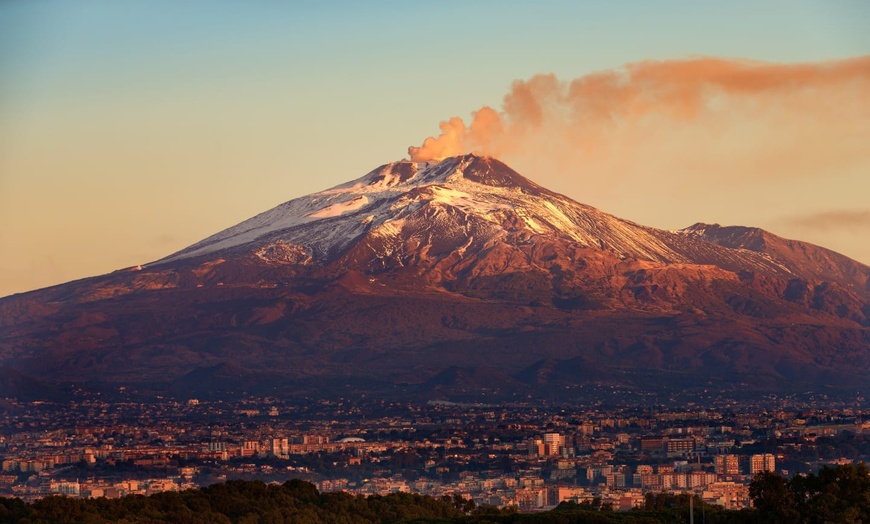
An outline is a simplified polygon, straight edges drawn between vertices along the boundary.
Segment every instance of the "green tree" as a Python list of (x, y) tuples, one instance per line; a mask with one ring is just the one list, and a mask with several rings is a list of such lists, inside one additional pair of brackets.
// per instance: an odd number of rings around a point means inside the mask
[(788, 480), (773, 472), (760, 472), (754, 477), (750, 485), (750, 497), (760, 517), (765, 521), (773, 523), (791, 524), (798, 521), (799, 517), (796, 507), (797, 500), (792, 490)]
[(750, 486), (750, 494), (758, 516), (763, 522), (784, 523), (870, 523), (870, 474), (865, 464), (856, 465), (842, 465), (834, 467), (825, 466), (815, 475), (800, 476), (787, 480), (774, 473), (766, 472), (756, 475)]
[(848, 465), (822, 468), (817, 476), (810, 475), (800, 483), (802, 494), (805, 498), (801, 507), (809, 522), (830, 522), (853, 523), (870, 522), (870, 478), (866, 465), (862, 463), (856, 466)]

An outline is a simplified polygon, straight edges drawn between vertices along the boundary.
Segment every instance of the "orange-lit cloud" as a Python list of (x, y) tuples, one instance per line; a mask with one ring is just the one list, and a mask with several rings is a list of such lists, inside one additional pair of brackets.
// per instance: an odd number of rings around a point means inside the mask
[[(870, 261), (870, 223), (865, 212), (836, 211), (865, 209), (870, 187), (870, 56), (816, 63), (783, 64), (716, 58), (640, 62), (566, 81), (549, 74), (514, 82), (498, 110), (486, 106), (473, 114), (468, 126), (457, 116), (442, 125), (442, 134), (408, 150), (413, 160), (422, 161), (468, 152), (497, 156), (534, 181), (594, 207), (652, 226), (674, 230), (700, 221), (768, 227), (780, 234), (824, 245), (865, 262)], [(808, 217), (802, 222), (782, 220), (782, 216), (800, 216), (798, 209), (830, 209), (832, 213)]]
[[(766, 124), (781, 124), (787, 128), (795, 123), (794, 115), (809, 116), (800, 120), (811, 125), (813, 120), (844, 117), (855, 122), (870, 112), (870, 56), (821, 63), (783, 64), (715, 58), (700, 58), (671, 61), (646, 61), (626, 65), (619, 69), (595, 73), (565, 82), (552, 75), (537, 75), (528, 80), (516, 81), (504, 99), (501, 112), (485, 107), (474, 113), (468, 127), (458, 116), (442, 123), (440, 136), (427, 138), (420, 147), (409, 147), (409, 154), (414, 161), (432, 160), (467, 152), (510, 157), (541, 154), (542, 143), (574, 160), (580, 155), (594, 159), (616, 147), (633, 146), (647, 133), (667, 132), (667, 126), (700, 124), (714, 134), (733, 124), (735, 118), (758, 119)], [(852, 107), (844, 109), (843, 96), (851, 101)], [(851, 115), (839, 115), (845, 110)]]
[(857, 209), (847, 209), (843, 210), (834, 210), (816, 213), (808, 215), (789, 218), (783, 221), (784, 225), (812, 230), (822, 231), (839, 230), (843, 229), (848, 230), (856, 229), (863, 230), (870, 228), (870, 209), (859, 210)]
[(866, 264), (870, 263), (870, 245), (867, 241), (870, 236), (870, 209), (852, 208), (846, 208), (799, 214), (795, 214), (774, 220), (770, 224), (778, 234), (792, 238), (797, 238), (832, 249)]
[(409, 153), (413, 161), (424, 161), (432, 159), (439, 159), (460, 154), (464, 152), (465, 145), (466, 127), (461, 118), (457, 117), (453, 117), (448, 121), (440, 122), (441, 133), (438, 138), (428, 137), (423, 143), (421, 147), (409, 147)]

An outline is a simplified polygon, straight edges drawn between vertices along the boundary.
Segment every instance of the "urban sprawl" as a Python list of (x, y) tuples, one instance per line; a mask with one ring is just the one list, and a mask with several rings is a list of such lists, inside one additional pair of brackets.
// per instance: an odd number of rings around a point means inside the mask
[(480, 505), (513, 506), (522, 512), (546, 509), (565, 501), (589, 502), (623, 510), (641, 506), (647, 493), (695, 493), (706, 501), (732, 510), (750, 506), (749, 482), (756, 472), (773, 471), (787, 477), (819, 470), (822, 465), (867, 461), (870, 456), (870, 424), (862, 420), (859, 399), (834, 401), (825, 397), (793, 395), (756, 404), (720, 400), (702, 405), (685, 402), (639, 408), (626, 401), (612, 407), (463, 404), (446, 402), (410, 403), (356, 400), (312, 400), (287, 402), (274, 398), (251, 398), (233, 401), (173, 400), (142, 404), (122, 397), (104, 401), (99, 395), (69, 403), (0, 401), (0, 458), (0, 495), (32, 501), (45, 496), (112, 497), (194, 488), (234, 478), (281, 482), (297, 477), (315, 483), (321, 491), (344, 491), (356, 494), (385, 494), (399, 491), (470, 498)]

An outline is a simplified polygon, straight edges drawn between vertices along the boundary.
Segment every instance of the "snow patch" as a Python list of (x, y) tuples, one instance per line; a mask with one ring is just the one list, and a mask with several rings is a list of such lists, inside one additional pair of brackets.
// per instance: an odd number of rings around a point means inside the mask
[(350, 211), (356, 211), (370, 202), (366, 196), (360, 196), (349, 201), (336, 203), (308, 215), (307, 216), (314, 218), (326, 218), (339, 216)]
[[(268, 246), (274, 246), (260, 255), (275, 260), (323, 260), (340, 252), (367, 233), (385, 239), (399, 238), (404, 229), (457, 240), (454, 249), (462, 257), (472, 244), (471, 231), (478, 232), (477, 244), (509, 235), (504, 221), (518, 219), (523, 235), (549, 235), (569, 240), (576, 243), (655, 262), (677, 262), (691, 259), (684, 244), (691, 241), (703, 225), (679, 231), (675, 234), (644, 227), (566, 198), (546, 193), (527, 193), (512, 187), (486, 185), (464, 177), (461, 172), (469, 163), (453, 157), (439, 163), (416, 163), (413, 175), (407, 165), (390, 164), (372, 171), (360, 178), (324, 191), (292, 200), (205, 239), (161, 261), (165, 262), (238, 248), (254, 252)], [(277, 241), (304, 248), (305, 256), (274, 248)], [(738, 254), (733, 254), (769, 266), (774, 263), (751, 253)], [(415, 213), (424, 208), (431, 210), (424, 218)]]

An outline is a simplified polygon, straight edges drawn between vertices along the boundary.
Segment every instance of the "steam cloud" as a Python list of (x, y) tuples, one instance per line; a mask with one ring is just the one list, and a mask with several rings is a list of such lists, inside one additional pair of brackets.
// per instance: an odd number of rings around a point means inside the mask
[[(409, 147), (408, 152), (413, 161), (435, 160), (468, 152), (497, 156), (549, 153), (540, 146), (594, 159), (617, 146), (624, 146), (629, 138), (640, 139), (645, 132), (658, 133), (662, 126), (702, 122), (714, 134), (722, 121), (737, 118), (789, 126), (788, 115), (802, 114), (814, 119), (842, 118), (858, 126), (870, 112), (870, 56), (821, 63), (783, 64), (714, 58), (701, 58), (671, 61), (647, 61), (629, 64), (619, 69), (595, 73), (569, 81), (561, 81), (552, 73), (514, 82), (499, 111), (486, 106), (473, 113), (469, 126), (458, 116), (440, 124), (441, 134), (426, 139), (420, 147)], [(850, 114), (842, 115), (844, 96), (850, 100)], [(812, 131), (807, 129), (799, 138), (811, 140)]]
[(514, 82), (499, 108), (484, 107), (473, 113), (469, 125), (457, 116), (441, 124), (441, 134), (407, 150), (413, 161), (427, 161), (470, 152), (498, 157), (544, 186), (619, 216), (666, 229), (679, 228), (700, 221), (775, 227), (775, 232), (826, 246), (865, 262), (870, 262), (870, 225), (861, 215), (838, 216), (841, 228), (821, 228), (833, 217), (813, 216), (806, 219), (816, 227), (781, 219), (803, 215), (809, 209), (866, 211), (870, 166), (870, 56), (815, 63), (785, 64), (715, 58), (640, 62), (566, 81), (545, 74)]

